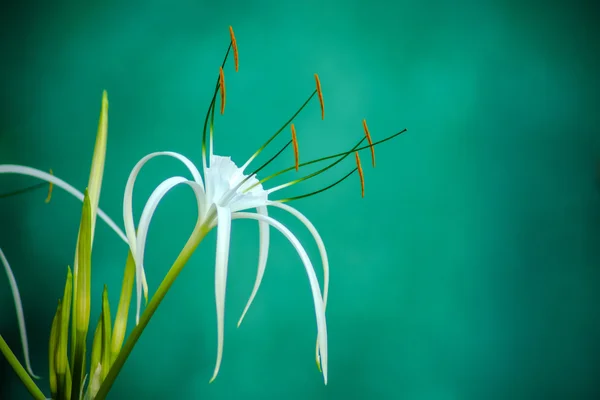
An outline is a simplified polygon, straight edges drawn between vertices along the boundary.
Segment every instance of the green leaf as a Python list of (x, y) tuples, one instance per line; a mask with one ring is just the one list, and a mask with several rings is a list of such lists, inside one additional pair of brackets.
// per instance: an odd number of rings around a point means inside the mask
[(90, 199), (87, 189), (84, 196), (77, 251), (77, 267), (75, 270), (75, 287), (73, 301), (74, 339), (73, 343), (74, 349), (72, 364), (73, 377), (73, 393), (79, 393), (84, 376), (85, 364), (86, 342), (87, 334), (89, 326), (91, 295), (90, 296), (91, 278), (91, 210)]
[(135, 264), (131, 252), (129, 252), (125, 267), (120, 298), (112, 334), (111, 343), (111, 364), (120, 352), (125, 336), (127, 325), (128, 313), (130, 305), (135, 275)]
[(91, 377), (97, 365), (100, 361), (102, 352), (102, 333), (103, 331), (102, 326), (103, 320), (102, 315), (98, 318), (98, 322), (94, 333), (93, 340), (91, 355), (90, 360), (90, 375)]
[(51, 398), (57, 398), (57, 377), (55, 365), (55, 356), (57, 351), (58, 345), (58, 338), (59, 322), (61, 314), (61, 301), (59, 299), (56, 313), (53, 319), (51, 327), (49, 343), (49, 382), (51, 393)]
[(91, 208), (91, 229), (92, 241), (94, 234), (97, 210), (99, 202), (101, 187), (103, 176), (106, 154), (107, 139), (108, 119), (108, 100), (106, 90), (103, 91), (101, 109), (92, 162), (88, 185), (88, 190), (90, 198)]
[(102, 337), (102, 353), (101, 360), (102, 368), (101, 381), (105, 378), (107, 373), (110, 368), (111, 362), (111, 318), (110, 307), (108, 297), (108, 290), (106, 284), (103, 289), (102, 302), (102, 312), (101, 316), (102, 320), (102, 330), (103, 328)]
[(57, 331), (58, 334), (56, 360), (56, 368), (57, 374), (64, 375), (68, 366), (68, 356), (67, 351), (70, 316), (73, 288), (73, 275), (70, 267), (68, 267), (67, 275), (62, 302), (62, 311), (58, 321), (59, 327)]

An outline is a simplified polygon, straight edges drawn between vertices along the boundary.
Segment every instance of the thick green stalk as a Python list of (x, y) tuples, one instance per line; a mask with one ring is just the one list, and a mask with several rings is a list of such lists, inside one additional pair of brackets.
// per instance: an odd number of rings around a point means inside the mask
[(46, 399), (46, 397), (37, 386), (31, 377), (20, 363), (15, 355), (11, 350), (5, 341), (1, 334), (0, 336), (0, 350), (17, 375), (23, 383), (31, 395), (37, 400), (42, 400)]
[(133, 329), (123, 347), (118, 354), (103, 383), (96, 395), (95, 400), (104, 400), (112, 386), (116, 378), (142, 333), (148, 324), (154, 313), (164, 298), (166, 294), (178, 276), (201, 241), (210, 229), (199, 222), (184, 247), (148, 304), (141, 316), (138, 325)]

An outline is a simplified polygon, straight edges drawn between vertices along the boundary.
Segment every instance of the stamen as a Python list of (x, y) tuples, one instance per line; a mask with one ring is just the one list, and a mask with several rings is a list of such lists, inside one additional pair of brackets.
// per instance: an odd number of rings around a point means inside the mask
[(36, 184), (29, 187), (6, 193), (0, 194), (0, 199), (5, 198), (11, 197), (17, 195), (42, 188), (46, 186), (47, 184), (46, 182), (42, 182), (37, 184)]
[[(250, 162), (256, 158), (267, 146), (272, 141), (287, 127), (304, 108), (307, 105), (317, 92), (316, 89), (307, 99), (299, 109), (282, 125), (280, 129), (275, 132), (249, 159), (244, 166), (245, 167), (250, 164)], [(289, 169), (293, 169), (293, 167)]]
[(324, 103), (322, 91), (320, 81), (318, 76), (319, 75), (315, 73), (314, 76), (315, 76), (316, 84), (316, 89), (318, 96), (320, 104), (322, 116), (322, 119), (324, 119)]
[[(45, 203), (48, 204), (51, 200), (53, 188), (53, 183), (49, 181), (47, 198), (45, 199)], [(53, 172), (51, 168), (49, 171), (50, 175), (53, 175)]]
[[(324, 161), (331, 159), (342, 157), (341, 159), (337, 160), (330, 165), (317, 172), (312, 174), (306, 178), (311, 177), (323, 172), (327, 169), (332, 167), (338, 163), (350, 154), (356, 151), (361, 151), (371, 147), (371, 145), (367, 145), (359, 147), (365, 139), (363, 136), (354, 147), (347, 151), (323, 157), (306, 162), (300, 163), (299, 167), (301, 167)], [(267, 181), (292, 170), (296, 167), (291, 166), (264, 178), (258, 183), (263, 184)], [(376, 146), (380, 144), (390, 140), (398, 136), (407, 131), (407, 129), (403, 129), (403, 130), (396, 133), (378, 141), (372, 143), (372, 146)], [(301, 177), (301, 180), (306, 179)]]
[(295, 168), (297, 172), (299, 168), (299, 156), (298, 145), (295, 127), (293, 123), (291, 125), (292, 138), (294, 151), (295, 163)]
[(220, 114), (224, 114), (225, 105), (226, 97), (226, 93), (224, 76), (223, 67), (220, 67), (219, 74), (219, 80), (221, 99), (221, 105)]
[(361, 195), (364, 199), (364, 185), (365, 187), (364, 181), (364, 177), (362, 168), (360, 160), (359, 153), (357, 152), (355, 152), (355, 154), (357, 166), (358, 173), (360, 178), (361, 186)]
[(370, 147), (371, 153), (372, 162), (372, 166), (375, 167), (375, 151), (373, 145), (373, 144), (368, 128), (365, 118), (362, 122), (363, 123), (363, 127), (365, 134), (366, 137)]
[[(48, 185), (48, 194), (45, 200), (46, 204), (50, 201), (53, 188), (53, 182), (41, 182), (34, 185), (24, 188), (20, 189), (10, 192), (0, 194), (0, 199), (15, 196), (42, 188)], [(50, 169), (50, 175), (53, 175), (52, 169)]]
[(239, 66), (239, 60), (237, 44), (236, 40), (232, 26), (230, 26), (229, 29), (231, 38), (231, 42), (233, 50), (235, 69), (235, 71), (238, 72)]
[[(221, 78), (220, 73), (215, 85), (215, 89), (208, 108), (205, 119), (203, 127), (203, 131), (202, 142), (201, 146), (202, 152), (203, 168), (206, 169), (207, 167), (206, 152), (206, 137), (208, 124), (212, 114), (214, 119), (214, 111), (216, 100), (217, 95), (219, 91)], [(225, 65), (232, 47), (231, 42), (228, 47), (221, 66), (221, 70)], [(211, 134), (211, 148), (212, 146), (212, 132)], [(212, 119), (211, 121), (211, 130), (212, 128)]]
[[(291, 144), (292, 144), (292, 140), (289, 140), (279, 151), (266, 162), (257, 169), (250, 174), (234, 188), (229, 191), (236, 191), (245, 183), (252, 177), (257, 175), (261, 170), (267, 166), (273, 161)], [(245, 189), (243, 193), (246, 193), (261, 183), (257, 181), (257, 183)]]
[(293, 197), (280, 200), (277, 200), (277, 202), (283, 203), (308, 197), (321, 193), (332, 188), (340, 183), (346, 179), (351, 175), (358, 169), (356, 168), (350, 171), (350, 172), (340, 179), (332, 184), (316, 191), (306, 194)]

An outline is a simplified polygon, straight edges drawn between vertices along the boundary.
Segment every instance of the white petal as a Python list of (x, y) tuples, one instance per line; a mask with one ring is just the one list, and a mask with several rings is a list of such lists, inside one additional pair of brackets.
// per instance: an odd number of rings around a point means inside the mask
[(266, 222), (278, 230), (287, 238), (297, 251), (305, 267), (309, 280), (312, 292), (317, 323), (319, 348), (321, 358), (322, 371), (325, 384), (327, 384), (327, 332), (324, 306), (318, 281), (312, 264), (305, 250), (297, 238), (282, 224), (273, 218), (258, 214), (242, 212), (233, 214), (232, 219), (253, 219)]
[[(188, 169), (192, 175), (195, 182), (203, 188), (203, 183), (201, 175), (193, 163), (183, 155), (173, 152), (156, 152), (147, 155), (138, 161), (130, 173), (125, 189), (123, 203), (123, 215), (126, 237), (128, 243), (132, 254), (136, 263), (136, 268), (139, 263), (136, 258), (136, 238), (135, 225), (133, 219), (133, 213), (132, 198), (135, 181), (142, 167), (152, 158), (160, 156), (167, 156), (172, 157), (182, 162)], [(148, 292), (144, 271), (142, 269), (142, 285), (144, 289), (144, 294), (147, 299)], [(139, 277), (138, 273), (135, 277)]]
[(217, 206), (218, 223), (217, 224), (217, 244), (215, 272), (215, 292), (217, 316), (218, 342), (217, 357), (216, 364), (213, 375), (210, 381), (211, 382), (215, 379), (219, 371), (222, 358), (223, 349), (224, 333), (225, 294), (230, 241), (231, 223), (232, 214), (228, 208)]
[(203, 188), (204, 187), (201, 175), (193, 163), (181, 154), (173, 152), (156, 152), (147, 155), (138, 161), (132, 170), (130, 174), (125, 188), (123, 204), (123, 215), (126, 235), (132, 253), (135, 257), (135, 227), (133, 219), (132, 200), (134, 184), (138, 174), (147, 161), (155, 157), (162, 156), (167, 156), (175, 158), (182, 162), (188, 169), (192, 175), (195, 182)]
[[(47, 173), (47, 172), (24, 166), (16, 165), (0, 165), (0, 173), (11, 173), (30, 176), (49, 182), (69, 193), (82, 202), (85, 195), (69, 184), (53, 175)], [(98, 216), (108, 224), (110, 228), (118, 234), (123, 241), (127, 243), (127, 237), (115, 223), (112, 219), (107, 216), (100, 208), (97, 211)]]
[[(289, 205), (278, 202), (269, 202), (268, 205), (280, 208), (288, 212), (297, 218), (305, 225), (312, 235), (316, 243), (319, 250), (322, 262), (324, 275), (323, 290), (323, 296), (324, 310), (326, 310), (327, 305), (329, 282), (329, 264), (326, 249), (322, 239), (320, 235), (312, 223), (299, 211)], [(317, 365), (321, 368), (319, 359), (318, 348), (318, 342), (317, 340), (316, 353)]]
[(270, 201), (267, 204), (287, 211), (301, 221), (307, 228), (315, 240), (322, 260), (324, 276), (323, 300), (325, 308), (327, 304), (329, 281), (329, 264), (326, 249), (323, 241), (317, 230), (307, 217), (306, 217), (296, 209), (286, 204), (278, 202)]
[(144, 270), (143, 265), (145, 246), (150, 223), (158, 205), (162, 199), (171, 189), (180, 184), (188, 184), (194, 191), (198, 206), (198, 221), (202, 216), (204, 205), (204, 190), (199, 184), (182, 177), (171, 177), (162, 182), (153, 192), (147, 201), (140, 218), (137, 234), (136, 243), (136, 252), (133, 259), (136, 260), (136, 283), (137, 297), (136, 320), (136, 325), (139, 321), (141, 303), (141, 295), (144, 278)]
[(8, 262), (1, 248), (0, 251), (0, 259), (5, 268), (9, 281), (15, 305), (20, 333), (23, 349), (26, 368), (30, 375), (36, 378), (40, 378), (34, 374), (31, 367), (29, 353), (27, 336), (24, 315), (21, 299), (16, 280)]
[[(240, 326), (246, 314), (256, 295), (261, 283), (266, 267), (267, 262), (270, 238), (269, 235), (269, 224), (263, 221), (259, 221), (259, 260), (257, 274), (253, 290), (241, 316), (238, 322), (237, 326)], [(268, 216), (267, 208), (265, 206), (257, 208), (257, 212), (265, 216)]]

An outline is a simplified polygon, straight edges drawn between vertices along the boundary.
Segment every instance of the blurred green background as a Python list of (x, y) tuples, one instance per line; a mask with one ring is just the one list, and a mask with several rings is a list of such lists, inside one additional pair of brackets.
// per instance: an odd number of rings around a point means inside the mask
[[(101, 207), (122, 226), (122, 194), (130, 169), (146, 153), (162, 150), (179, 151), (200, 164), (201, 127), (228, 40), (228, 25), (234, 25), (240, 51), (240, 72), (226, 67), (228, 97), (226, 115), (217, 117), (215, 152), (233, 157), (240, 165), (290, 116), (314, 88), (313, 73), (320, 73), (327, 110), (323, 122), (316, 101), (296, 120), (302, 160), (344, 150), (362, 136), (361, 120), (366, 117), (375, 140), (407, 127), (409, 132), (377, 149), (377, 168), (371, 169), (365, 152), (366, 197), (362, 200), (356, 175), (329, 192), (292, 204), (310, 218), (325, 239), (331, 264), (329, 327), (329, 384), (325, 387), (314, 363), (315, 319), (308, 282), (300, 260), (286, 240), (274, 230), (267, 272), (261, 290), (242, 327), (234, 327), (253, 285), (258, 253), (258, 229), (254, 221), (234, 222), (227, 294), (224, 362), (218, 379), (209, 385), (216, 354), (214, 290), (214, 232), (204, 241), (163, 303), (129, 359), (109, 398), (182, 399), (211, 398), (504, 399), (597, 399), (600, 355), (600, 148), (598, 7), (594, 2), (478, 1), (320, 1), (134, 2), (108, 1), (85, 4), (76, 1), (4, 3), (0, 15), (0, 163), (16, 163), (49, 170), (82, 190), (86, 185), (103, 88), (108, 90), (110, 103), (109, 141)], [(66, 266), (72, 264), (81, 204), (58, 189), (49, 205), (44, 190), (0, 200), (0, 244), (11, 263), (22, 292), (35, 371), (43, 377), (38, 384), (47, 392), (47, 339), (56, 301), (62, 294)], [(146, 265), (151, 292), (155, 290), (191, 231), (197, 213), (188, 188), (177, 188), (161, 203), (150, 230)], [(98, 315), (102, 285), (107, 283), (115, 312), (127, 247), (102, 221), (98, 223), (93, 258), (94, 324)], [(150, 191), (166, 177), (187, 172), (176, 161), (157, 159), (142, 171), (133, 202), (138, 217)], [(20, 358), (22, 354), (8, 280), (0, 278), (0, 331)], [(28, 395), (4, 359), (0, 363), (0, 399), (26, 399)], [(353, 166), (352, 160), (328, 174), (279, 195), (307, 193), (336, 180)], [(305, 228), (290, 216), (273, 212), (299, 236), (320, 271), (317, 248)], [(34, 179), (0, 175), (0, 193), (34, 184)], [(268, 170), (273, 172), (293, 161), (289, 151)]]

